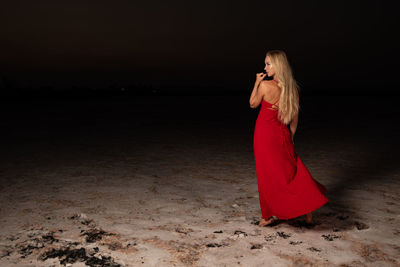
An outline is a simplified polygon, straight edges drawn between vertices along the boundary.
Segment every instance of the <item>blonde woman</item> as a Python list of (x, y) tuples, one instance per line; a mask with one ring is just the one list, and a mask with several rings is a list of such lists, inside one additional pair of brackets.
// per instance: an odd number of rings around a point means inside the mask
[[(288, 219), (306, 215), (306, 223), (312, 224), (312, 212), (329, 201), (324, 195), (327, 190), (323, 185), (314, 180), (299, 156), (295, 153), (293, 139), (297, 128), (299, 111), (299, 96), (298, 87), (292, 73), (286, 54), (280, 50), (268, 51), (265, 60), (265, 73), (256, 73), (256, 81), (249, 102), (251, 108), (257, 108), (261, 103), (261, 108), (257, 118), (254, 133), (254, 141), (253, 145), (255, 158), (259, 195), (259, 199), (262, 216), (258, 226), (265, 226), (279, 219)], [(263, 80), (267, 74), (272, 80)]]

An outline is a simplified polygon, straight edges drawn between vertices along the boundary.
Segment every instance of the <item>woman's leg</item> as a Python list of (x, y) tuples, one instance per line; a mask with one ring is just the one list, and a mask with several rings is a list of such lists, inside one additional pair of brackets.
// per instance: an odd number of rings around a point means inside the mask
[(270, 218), (266, 220), (262, 218), (259, 223), (258, 225), (261, 227), (263, 227), (270, 224), (278, 219), (274, 216), (271, 216)]
[(312, 223), (312, 212), (308, 213), (306, 215), (306, 223)]

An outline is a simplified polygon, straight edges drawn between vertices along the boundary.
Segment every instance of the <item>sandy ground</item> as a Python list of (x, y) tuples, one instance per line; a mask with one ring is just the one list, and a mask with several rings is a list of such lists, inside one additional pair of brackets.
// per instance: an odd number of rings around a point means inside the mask
[(254, 125), (258, 110), (249, 109), (247, 96), (225, 97), (142, 97), (132, 99), (111, 99), (68, 101), (45, 100), (3, 104), (0, 173), (0, 266), (400, 266), (400, 205), (399, 127), (395, 122), (400, 113), (393, 98), (388, 99), (328, 97), (304, 97), (299, 125), (295, 140), (295, 149), (313, 176), (327, 187), (330, 202), (313, 213), (315, 225), (309, 228), (304, 225), (304, 217), (279, 222), (272, 226), (260, 228), (256, 225), (260, 215), (252, 139)]

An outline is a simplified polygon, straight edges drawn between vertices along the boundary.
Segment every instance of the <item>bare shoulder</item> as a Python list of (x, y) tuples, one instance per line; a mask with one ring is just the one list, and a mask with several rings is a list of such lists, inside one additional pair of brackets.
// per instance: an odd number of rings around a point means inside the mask
[(263, 80), (265, 81), (261, 81), (260, 86), (260, 88), (263, 88), (261, 89), (267, 91), (269, 90), (274, 86), (272, 82), (268, 80)]
[(264, 88), (265, 92), (271, 94), (269, 93), (274, 93), (280, 90), (279, 89), (279, 88), (275, 82), (271, 80), (266, 80), (261, 82), (260, 87)]
[(267, 90), (267, 85), (263, 82), (265, 81), (261, 81), (258, 87), (258, 94), (261, 95), (265, 95), (268, 89)]
[(274, 89), (278, 87), (274, 81), (272, 80), (263, 80), (261, 83), (262, 86), (267, 88), (271, 88)]

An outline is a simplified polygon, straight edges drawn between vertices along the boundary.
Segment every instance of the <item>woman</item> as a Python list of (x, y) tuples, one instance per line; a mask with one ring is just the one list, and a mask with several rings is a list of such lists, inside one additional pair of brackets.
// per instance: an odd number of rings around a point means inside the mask
[[(285, 53), (279, 50), (268, 51), (265, 60), (265, 73), (257, 73), (255, 84), (249, 100), (251, 108), (256, 108), (261, 104), (261, 108), (256, 123), (254, 133), (254, 151), (260, 203), (262, 216), (258, 226), (265, 226), (278, 219), (289, 219), (306, 214), (306, 220), (307, 224), (312, 224), (312, 212), (329, 201), (324, 195), (327, 190), (323, 185), (314, 180), (300, 158), (295, 152), (293, 139), (298, 124), (299, 104), (299, 95), (296, 82), (293, 77), (292, 72)], [(265, 74), (274, 79), (263, 81)], [(290, 132), (287, 126), (290, 125)]]

